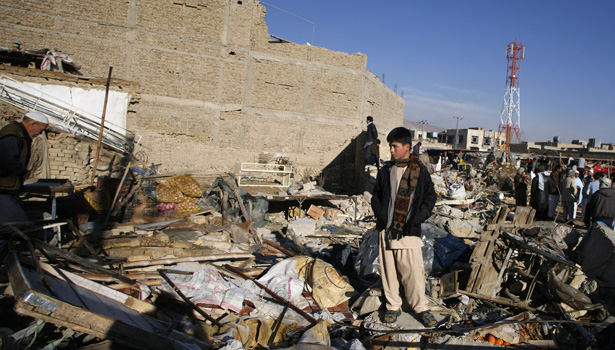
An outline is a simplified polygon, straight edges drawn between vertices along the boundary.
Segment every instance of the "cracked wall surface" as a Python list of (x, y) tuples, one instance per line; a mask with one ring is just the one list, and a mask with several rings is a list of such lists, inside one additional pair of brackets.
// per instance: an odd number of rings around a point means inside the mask
[(232, 170), (235, 162), (254, 162), (263, 151), (287, 157), (303, 168), (319, 171), (337, 160), (348, 161), (352, 156), (339, 157), (341, 152), (354, 149), (349, 145), (365, 129), (365, 116), (372, 115), (383, 139), (391, 128), (403, 125), (404, 100), (385, 86), (376, 76), (366, 70), (367, 56), (360, 53), (350, 54), (313, 46), (271, 42), (266, 23), (266, 9), (258, 1), (200, 0), (187, 1), (169, 0), (148, 1), (138, 0), (49, 0), (44, 2), (29, 0), (5, 0), (0, 5), (0, 46), (11, 47), (14, 40), (19, 40), (25, 50), (46, 48), (65, 53), (81, 65), (86, 76), (105, 78), (111, 65), (114, 78), (135, 82), (132, 94), (138, 97), (128, 116), (128, 128), (143, 136), (141, 151), (147, 152), (149, 162), (163, 163), (159, 170), (173, 172), (182, 171), (203, 174)]

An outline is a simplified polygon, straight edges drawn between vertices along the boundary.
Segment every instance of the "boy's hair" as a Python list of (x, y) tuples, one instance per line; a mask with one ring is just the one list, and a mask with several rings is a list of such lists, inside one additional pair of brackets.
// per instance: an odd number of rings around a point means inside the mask
[(412, 139), (410, 130), (404, 127), (398, 127), (391, 130), (391, 131), (387, 136), (387, 141), (389, 144), (393, 142), (400, 142), (402, 145), (409, 144), (412, 146), (411, 143)]
[(373, 122), (373, 117), (371, 116), (367, 116), (367, 118), (366, 119), (371, 122)]
[(602, 172), (598, 172), (593, 175), (594, 180), (598, 180), (602, 178), (604, 175), (604, 173)]

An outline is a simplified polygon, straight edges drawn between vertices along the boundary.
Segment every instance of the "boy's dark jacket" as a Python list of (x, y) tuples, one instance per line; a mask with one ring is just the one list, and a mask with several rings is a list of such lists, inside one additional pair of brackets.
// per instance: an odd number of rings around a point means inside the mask
[[(414, 192), (413, 199), (411, 205), (411, 212), (407, 220), (403, 230), (405, 236), (421, 236), (421, 225), (431, 214), (436, 202), (437, 196), (429, 173), (426, 167), (421, 163), (418, 182)], [(382, 230), (386, 228), (389, 212), (389, 207), (391, 190), (390, 172), (394, 162), (386, 162), (384, 166), (379, 170), (373, 192), (371, 203), (372, 208), (377, 219), (376, 226), (378, 230)]]

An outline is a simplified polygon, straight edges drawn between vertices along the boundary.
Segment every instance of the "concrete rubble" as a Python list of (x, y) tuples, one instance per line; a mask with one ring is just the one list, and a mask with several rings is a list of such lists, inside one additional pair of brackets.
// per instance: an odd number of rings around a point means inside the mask
[[(515, 207), (510, 186), (515, 170), (508, 163), (486, 170), (482, 154), (477, 154), (463, 169), (446, 168), (432, 177), (439, 198), (432, 215), (423, 225), (424, 257), (427, 295), (438, 323), (434, 328), (426, 328), (406, 309), (395, 323), (383, 324), (383, 300), (379, 274), (377, 233), (370, 205), (371, 193), (349, 196), (327, 192), (314, 182), (291, 185), (286, 192), (262, 193), (241, 188), (232, 174), (223, 175), (204, 185), (190, 176), (157, 174), (155, 167), (130, 168), (122, 181), (99, 181), (99, 187), (79, 190), (58, 200), (65, 208), (54, 221), (15, 223), (12, 249), (3, 256), (1, 318), (15, 321), (1, 329), (2, 349), (41, 348), (108, 348), (116, 345), (143, 349), (160, 348), (187, 349), (310, 348), (361, 349), (411, 348), (436, 349), (505, 348), (607, 349), (615, 346), (615, 261), (615, 233), (603, 224), (586, 228), (579, 222), (535, 221), (532, 207)], [(96, 202), (103, 192), (117, 194), (112, 202)]]

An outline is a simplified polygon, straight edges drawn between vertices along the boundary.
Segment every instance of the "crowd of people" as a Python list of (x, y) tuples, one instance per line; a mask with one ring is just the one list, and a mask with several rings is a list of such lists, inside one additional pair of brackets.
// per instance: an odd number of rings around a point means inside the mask
[(578, 161), (569, 155), (567, 159), (549, 159), (545, 153), (540, 159), (533, 159), (528, 162), (527, 168), (528, 174), (531, 179), (531, 193), (530, 204), (536, 211), (535, 220), (553, 220), (559, 205), (562, 209), (562, 221), (569, 222), (576, 219), (580, 207), (582, 215), (582, 221), (588, 226), (596, 222), (600, 222), (615, 229), (615, 193), (613, 189), (613, 180), (615, 174), (605, 168), (604, 163), (596, 162), (590, 167), (581, 153)]
[[(535, 220), (557, 220), (572, 223), (580, 212), (579, 220), (587, 226), (599, 222), (615, 229), (615, 172), (604, 163), (599, 161), (589, 162), (582, 155), (576, 160), (570, 155), (566, 157), (549, 158), (546, 153), (539, 157), (523, 161), (513, 155), (503, 155), (501, 161), (491, 152), (487, 156), (483, 165), (486, 170), (494, 170), (506, 162), (515, 166), (517, 172), (513, 180), (513, 193), (516, 206), (527, 206), (528, 204), (536, 210)], [(454, 170), (465, 170), (468, 154), (460, 153), (439, 152), (432, 156), (432, 171), (438, 173), (444, 166), (448, 166)]]

